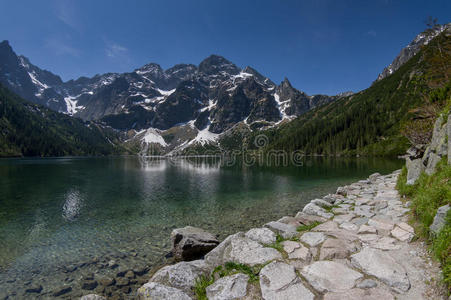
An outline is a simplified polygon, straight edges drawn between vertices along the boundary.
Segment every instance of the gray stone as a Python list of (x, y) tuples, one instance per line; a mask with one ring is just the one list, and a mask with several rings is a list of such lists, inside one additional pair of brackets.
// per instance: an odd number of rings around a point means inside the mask
[(320, 222), (321, 223), (327, 221), (325, 218), (317, 216), (309, 215), (301, 211), (302, 212), (298, 212), (295, 217), (299, 222), (305, 225), (309, 225), (316, 222)]
[(328, 293), (324, 295), (324, 300), (363, 300), (361, 299), (368, 300), (395, 300), (394, 296), (388, 291), (381, 288), (363, 289), (355, 288), (350, 290), (342, 292), (336, 292)]
[(246, 264), (252, 266), (260, 264), (264, 264), (273, 260), (282, 258), (281, 254), (274, 248), (270, 248), (264, 247), (260, 244), (250, 239), (243, 237), (238, 237), (231, 240), (230, 245), (225, 249), (223, 259), (224, 262), (233, 262)]
[(260, 278), (260, 285), (263, 299), (268, 300), (277, 300), (281, 299), (288, 300), (314, 300), (314, 294), (307, 289), (302, 283), (300, 279), (296, 274), (294, 267), (282, 262), (272, 262), (264, 267), (261, 271), (259, 276)]
[(239, 237), (244, 237), (244, 233), (240, 232), (237, 233), (229, 236), (222, 242), (205, 256), (204, 260), (211, 270), (213, 270), (216, 266), (224, 264), (225, 262), (223, 259), (225, 249), (230, 245), (231, 240), (232, 240)]
[(140, 287), (137, 292), (137, 298), (141, 300), (171, 300), (175, 299), (180, 300), (192, 300), (192, 298), (186, 294), (186, 293), (179, 289), (167, 286), (159, 283), (153, 282), (149, 282)]
[[(446, 133), (447, 129), (446, 126), (442, 126), (444, 120), (442, 116), (439, 116), (436, 121), (434, 125), (433, 133), (431, 141), (429, 146), (431, 150), (441, 155), (444, 155), (446, 151), (447, 145), (445, 146)], [(445, 149), (442, 148), (446, 147)]]
[(353, 213), (359, 216), (364, 217), (370, 218), (375, 215), (371, 210), (372, 210), (372, 207), (367, 205), (363, 205), (359, 206), (356, 206), (354, 209)]
[(172, 243), (173, 245), (172, 252), (176, 260), (181, 260), (188, 261), (197, 259), (201, 258), (219, 244), (219, 242), (215, 236), (208, 232), (200, 228), (190, 226), (186, 226), (186, 227), (174, 229), (171, 234)]
[(433, 234), (438, 234), (445, 224), (445, 219), (448, 212), (450, 208), (450, 205), (448, 204), (444, 206), (438, 208), (432, 224), (430, 225), (430, 229)]
[(319, 216), (324, 218), (329, 219), (333, 217), (333, 214), (331, 213), (327, 213), (324, 209), (313, 203), (309, 203), (303, 208), (303, 212), (310, 215), (314, 215)]
[(358, 231), (358, 234), (375, 234), (377, 233), (377, 229), (375, 227), (366, 225), (361, 225)]
[(369, 288), (373, 288), (377, 286), (377, 282), (374, 280), (370, 279), (366, 279), (357, 284), (357, 288), (361, 288), (365, 289)]
[(329, 238), (322, 244), (320, 252), (320, 260), (341, 259), (347, 258), (350, 254), (355, 252), (359, 250), (360, 246), (358, 242), (353, 242), (349, 243), (339, 239)]
[(106, 298), (102, 296), (95, 294), (87, 294), (89, 295), (85, 295), (80, 298), (80, 300), (106, 300)]
[(386, 218), (382, 217), (374, 217), (368, 221), (368, 225), (369, 225), (375, 228), (379, 231), (384, 231), (388, 232), (392, 230), (394, 227), (394, 222)]
[(274, 232), (267, 228), (253, 228), (246, 232), (245, 236), (250, 239), (258, 242), (265, 245), (266, 244), (271, 244), (276, 242), (276, 235)]
[(355, 216), (354, 214), (350, 213), (349, 214), (337, 215), (333, 218), (333, 221), (338, 222), (336, 223), (340, 224), (344, 222), (350, 222)]
[(396, 244), (396, 240), (393, 238), (386, 236), (383, 237), (375, 241), (372, 241), (369, 243), (370, 247), (377, 249), (384, 250), (397, 250), (401, 248), (402, 247), (398, 244)]
[(312, 256), (308, 248), (304, 246), (300, 243), (293, 241), (284, 241), (282, 244), (284, 251), (288, 254), (288, 258), (291, 259), (299, 259), (305, 261), (310, 261), (310, 260)]
[(300, 240), (304, 243), (308, 244), (309, 246), (314, 247), (322, 243), (326, 238), (326, 236), (321, 232), (307, 232), (302, 235)]
[(338, 226), (339, 225), (335, 222), (335, 218), (334, 217), (334, 221), (328, 221), (313, 228), (312, 231), (321, 231), (326, 232), (335, 231), (339, 229)]
[(355, 271), (340, 263), (332, 261), (319, 261), (303, 268), (301, 273), (311, 286), (320, 292), (339, 292), (348, 290), (354, 287), (357, 280), (363, 277), (363, 275)]
[(425, 173), (429, 175), (431, 175), (435, 173), (436, 169), (436, 165), (440, 162), (441, 158), (440, 156), (432, 152), (433, 153), (430, 153), (426, 169), (425, 168)]
[(413, 239), (414, 235), (414, 234), (405, 230), (404, 230), (398, 226), (394, 226), (396, 227), (391, 231), (391, 235), (397, 239), (404, 242), (405, 241), (409, 242)]
[(311, 201), (310, 202), (320, 207), (324, 208), (328, 208), (332, 207), (332, 204), (322, 199), (315, 199)]
[(377, 180), (381, 175), (380, 173), (373, 173), (375, 174), (371, 174), (369, 177), (369, 180), (371, 183), (375, 183)]
[(192, 288), (195, 284), (196, 279), (202, 275), (208, 272), (208, 268), (203, 260), (195, 260), (197, 261), (184, 262), (180, 262), (176, 264), (172, 265), (166, 266), (156, 272), (152, 277), (150, 281), (160, 283), (160, 284), (172, 287), (177, 288), (186, 292), (186, 293), (190, 293)]
[(206, 295), (209, 300), (226, 300), (239, 299), (245, 297), (247, 292), (247, 288), (249, 277), (250, 276), (240, 273), (237, 274), (220, 278), (211, 285), (206, 288)]
[(421, 159), (410, 160), (409, 158), (406, 159), (407, 175), (407, 180), (406, 184), (409, 185), (413, 185), (418, 179), (421, 173), (424, 169), (424, 165)]
[(338, 187), (336, 193), (336, 194), (344, 196), (347, 196), (347, 189), (344, 187)]
[(359, 228), (360, 227), (352, 223), (348, 222), (344, 222), (340, 224), (339, 227), (340, 228), (350, 231), (358, 231)]
[(266, 224), (264, 226), (274, 231), (282, 236), (282, 237), (287, 238), (291, 238), (297, 235), (298, 234), (296, 226), (283, 223), (279, 222), (275, 222), (273, 221)]
[(405, 269), (391, 256), (386, 252), (370, 248), (364, 248), (362, 251), (351, 256), (351, 263), (354, 267), (359, 269), (368, 275), (375, 277), (394, 289), (399, 292), (407, 292), (410, 288), (410, 282)]

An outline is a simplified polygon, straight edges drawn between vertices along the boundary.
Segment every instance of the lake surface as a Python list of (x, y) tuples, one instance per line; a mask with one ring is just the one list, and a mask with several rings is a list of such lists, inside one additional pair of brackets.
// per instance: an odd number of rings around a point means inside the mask
[[(161, 262), (170, 249), (170, 233), (172, 229), (189, 225), (201, 227), (223, 238), (229, 234), (259, 226), (286, 215), (294, 215), (310, 200), (335, 191), (337, 187), (362, 179), (375, 172), (388, 173), (402, 167), (402, 161), (377, 158), (317, 158), (305, 159), (302, 166), (276, 167), (255, 166), (249, 167), (238, 164), (228, 167), (220, 167), (217, 161), (146, 159), (134, 157), (115, 157), (108, 158), (4, 159), (0, 161), (0, 285), (6, 289), (25, 290), (27, 285), (41, 284), (46, 292), (65, 281), (75, 287), (82, 273), (86, 270), (108, 274), (112, 269), (93, 270), (102, 262), (114, 260), (120, 268), (141, 265), (153, 266)], [(66, 271), (74, 266), (79, 266), (76, 270)], [(20, 290), (16, 297), (22, 298)]]

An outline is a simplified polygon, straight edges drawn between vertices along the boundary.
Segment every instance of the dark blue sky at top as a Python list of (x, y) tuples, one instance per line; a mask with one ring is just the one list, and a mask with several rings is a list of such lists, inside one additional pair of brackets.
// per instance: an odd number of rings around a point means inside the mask
[(70, 1), (63, 0), (45, 1), (0, 0), (0, 40), (7, 39), (17, 53), (27, 56), (36, 65), (60, 75), (65, 80), (109, 72), (128, 72), (150, 62), (156, 62), (166, 69), (178, 63), (198, 63), (211, 54), (220, 54), (241, 67), (250, 65), (278, 84), (286, 76), (293, 86), (310, 94), (320, 93), (333, 94), (350, 90), (357, 91), (368, 87), (386, 65), (390, 63), (403, 47), (425, 28), (424, 20), (430, 15), (437, 17), (440, 23), (451, 23), (451, 0), (426, 1), (408, 0), (403, 1), (387, 0), (364, 1), (314, 0), (310, 1), (226, 0), (137, 1), (88, 0)]

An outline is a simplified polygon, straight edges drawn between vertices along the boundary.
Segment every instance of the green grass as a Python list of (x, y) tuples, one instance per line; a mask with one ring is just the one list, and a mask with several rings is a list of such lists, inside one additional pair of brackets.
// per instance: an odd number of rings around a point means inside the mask
[(215, 268), (210, 276), (202, 275), (196, 279), (194, 287), (194, 291), (196, 296), (196, 299), (201, 300), (207, 300), (206, 291), (207, 287), (214, 283), (215, 279), (215, 275), (218, 274), (220, 278), (227, 276), (233, 275), (239, 273), (245, 274), (249, 276), (249, 283), (253, 283), (258, 282), (259, 278), (259, 271), (266, 265), (258, 265), (251, 267), (244, 264), (231, 262), (227, 262), (224, 266), (218, 266)]
[(447, 159), (445, 156), (438, 165), (436, 173), (430, 176), (423, 173), (414, 185), (410, 186), (406, 185), (407, 170), (404, 168), (398, 179), (397, 188), (401, 194), (409, 198), (412, 202), (412, 211), (413, 217), (418, 224), (419, 234), (425, 238), (429, 243), (434, 257), (439, 260), (442, 266), (443, 274), (443, 280), (451, 293), (451, 212), (448, 213), (445, 225), (436, 237), (430, 233), (429, 227), (432, 223), (437, 210), (440, 207), (447, 204), (451, 204), (451, 165), (447, 165)]
[(270, 247), (275, 249), (282, 253), (283, 254), (285, 253), (283, 249), (283, 245), (282, 244), (283, 242), (288, 240), (293, 241), (299, 241), (299, 238), (297, 237), (287, 238), (289, 239), (284, 238), (280, 235), (278, 234), (276, 237), (276, 242), (273, 243), (268, 245), (265, 245), (266, 247)]
[(320, 224), (322, 223), (318, 221), (314, 221), (312, 224), (308, 225), (302, 225), (298, 227), (297, 226), (297, 231), (300, 232), (309, 231)]
[(197, 299), (200, 300), (208, 300), (207, 296), (206, 295), (206, 288), (214, 282), (214, 278), (215, 277), (211, 276), (202, 275), (196, 279), (194, 287), (194, 291)]

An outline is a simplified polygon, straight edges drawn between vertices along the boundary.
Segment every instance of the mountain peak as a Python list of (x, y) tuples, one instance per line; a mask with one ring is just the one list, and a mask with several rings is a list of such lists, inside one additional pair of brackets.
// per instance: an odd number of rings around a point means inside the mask
[(204, 73), (208, 75), (211, 75), (219, 73), (223, 71), (232, 75), (236, 75), (241, 71), (238, 67), (228, 60), (221, 56), (212, 54), (208, 57), (202, 61), (199, 65), (199, 71)]
[(292, 88), (292, 86), (290, 82), (287, 77), (284, 77), (284, 79), (281, 84), (282, 86), (282, 88)]

